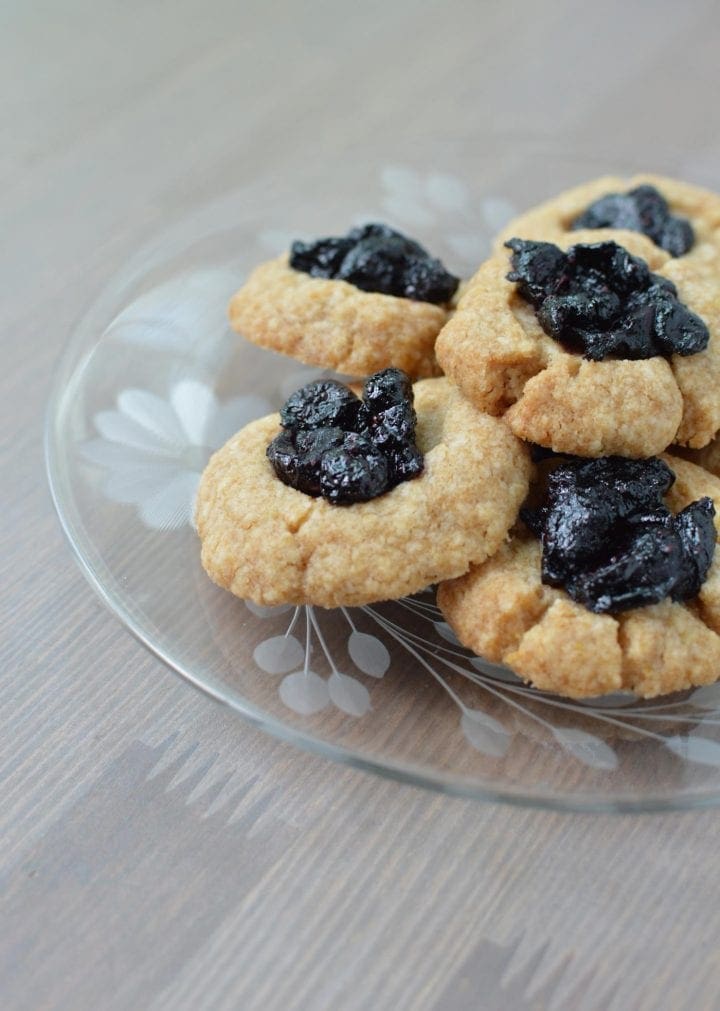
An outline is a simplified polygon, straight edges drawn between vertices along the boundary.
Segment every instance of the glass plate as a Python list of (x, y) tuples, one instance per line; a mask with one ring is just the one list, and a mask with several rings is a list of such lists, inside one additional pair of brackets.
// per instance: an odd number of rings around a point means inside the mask
[(63, 527), (89, 581), (105, 602), (138, 638), (182, 677), (265, 730), (331, 758), (426, 787), (469, 797), (576, 810), (655, 810), (715, 804), (720, 798), (720, 686), (644, 703), (624, 694), (575, 704), (525, 687), (508, 670), (490, 665), (461, 648), (437, 609), (431, 589), (410, 599), (356, 609), (260, 608), (216, 589), (201, 570), (191, 505), (207, 456), (244, 423), (279, 406), (290, 392), (321, 373), (237, 339), (226, 324), (226, 302), (253, 265), (285, 249), (291, 238), (338, 233), (360, 220), (384, 219), (422, 241), (457, 273), (467, 276), (488, 251), (491, 236), (516, 212), (557, 190), (619, 167), (580, 157), (549, 156), (540, 146), (478, 142), (448, 143), (398, 164), (370, 165), (358, 153), (347, 152), (329, 182), (323, 166), (309, 166), (293, 184), (266, 181), (220, 197), (186, 215), (137, 255), (125, 271), (113, 279), (78, 327), (60, 363), (47, 420), (47, 462), (52, 492)]

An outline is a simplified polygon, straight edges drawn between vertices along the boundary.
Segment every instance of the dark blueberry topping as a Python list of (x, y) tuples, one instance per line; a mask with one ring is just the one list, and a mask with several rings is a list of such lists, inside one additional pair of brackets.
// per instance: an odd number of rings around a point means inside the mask
[(424, 468), (423, 456), (415, 442), (416, 415), (414, 410), (412, 385), (406, 374), (398, 369), (390, 368), (374, 374), (365, 381), (362, 400), (341, 383), (331, 380), (310, 383), (292, 395), (281, 409), (282, 430), (268, 446), (267, 455), (278, 477), (286, 484), (314, 497), (322, 496), (334, 504), (350, 504), (375, 498), (404, 481), (418, 476)]
[(311, 243), (293, 242), (289, 261), (292, 268), (318, 277), (344, 280), (365, 291), (385, 294), (438, 304), (449, 302), (456, 290), (460, 280), (447, 272), (439, 260), (431, 257), (422, 246), (383, 224), (369, 224), (352, 229), (345, 237), (322, 239)]
[(651, 272), (645, 262), (614, 242), (575, 245), (564, 252), (551, 243), (530, 241), (514, 238), (505, 244), (512, 250), (512, 270), (506, 278), (517, 283), (519, 293), (535, 307), (538, 320), (548, 335), (591, 360), (602, 360), (611, 355), (627, 359), (642, 359), (662, 355), (693, 355), (704, 349), (709, 342), (709, 331), (703, 320), (679, 301), (674, 283)]
[(379, 411), (398, 404), (412, 403), (412, 385), (408, 376), (400, 370), (391, 368), (383, 370), (368, 377), (364, 383), (363, 394), (363, 401), (367, 409), (373, 411)]
[(389, 479), (392, 486), (419, 476), (424, 468), (424, 458), (420, 450), (413, 444), (407, 443), (394, 447), (388, 447), (386, 454), (389, 471)]
[(346, 385), (334, 380), (326, 380), (311, 383), (291, 395), (281, 409), (281, 423), (284, 429), (311, 429), (329, 426), (335, 426), (347, 430), (355, 430), (362, 405), (357, 396)]
[(336, 277), (345, 256), (352, 247), (352, 242), (345, 238), (327, 238), (313, 243), (293, 242), (291, 247), (290, 264), (293, 269), (307, 273), (317, 277), (330, 278)]
[(320, 494), (329, 501), (336, 504), (350, 504), (354, 502), (370, 500), (384, 493), (389, 487), (389, 467), (385, 456), (370, 440), (359, 434), (352, 432), (344, 434), (343, 445), (324, 454), (321, 466), (321, 483)]
[(524, 509), (521, 514), (529, 529), (542, 540), (542, 582), (563, 587), (572, 599), (597, 613), (615, 613), (658, 602), (668, 597), (675, 602), (695, 598), (706, 578), (715, 550), (714, 504), (710, 498), (699, 499), (674, 516), (662, 499), (676, 478), (672, 471), (661, 459), (631, 460), (615, 456), (592, 460), (575, 459), (559, 464), (548, 476), (543, 500), (538, 507)]
[(689, 220), (671, 214), (666, 200), (656, 188), (650, 185), (641, 185), (624, 194), (609, 194), (595, 201), (571, 223), (572, 230), (604, 228), (626, 229), (643, 233), (657, 245), (675, 257), (683, 255), (693, 246), (694, 232)]
[(321, 474), (322, 462), (325, 454), (342, 446), (345, 433), (340, 428), (331, 427), (312, 430), (302, 429), (285, 429), (268, 446), (267, 455), (277, 474), (287, 485), (300, 488), (308, 494), (318, 496), (322, 493)]

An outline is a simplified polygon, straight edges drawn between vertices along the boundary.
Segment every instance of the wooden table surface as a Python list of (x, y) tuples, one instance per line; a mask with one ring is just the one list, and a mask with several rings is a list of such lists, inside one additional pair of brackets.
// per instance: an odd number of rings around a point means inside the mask
[(0, 1006), (4, 1009), (419, 1009), (692, 1009), (720, 1007), (720, 812), (651, 816), (571, 816), (448, 799), (332, 764), (270, 739), (180, 682), (104, 611), (75, 567), (50, 506), (41, 451), (43, 413), (56, 360), (74, 320), (137, 246), (193, 198), (297, 166), (353, 144), (378, 154), (405, 129), (500, 131), (662, 167), (666, 151), (681, 152), (689, 173), (720, 172), (720, 106), (717, 101), (720, 13), (713, 2), (594, 5), (552, 0), (543, 4), (424, 0), (280, 3), (181, 0), (7, 3), (0, 12), (0, 287), (2, 459), (0, 674), (4, 683), (0, 736)]

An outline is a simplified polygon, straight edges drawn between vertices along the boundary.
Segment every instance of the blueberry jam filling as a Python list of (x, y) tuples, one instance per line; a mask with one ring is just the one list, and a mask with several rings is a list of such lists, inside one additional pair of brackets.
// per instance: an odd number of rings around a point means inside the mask
[(662, 501), (676, 476), (661, 459), (633, 460), (616, 456), (590, 460), (570, 459), (549, 472), (543, 500), (538, 507), (522, 509), (521, 518), (542, 543), (542, 583), (563, 588), (571, 598), (595, 613), (617, 613), (663, 600), (684, 601), (696, 597), (707, 576), (715, 549), (714, 505), (710, 497), (701, 498), (674, 515)]
[(348, 281), (361, 290), (439, 304), (449, 302), (458, 287), (459, 279), (447, 272), (439, 260), (431, 257), (422, 246), (383, 224), (371, 223), (353, 229), (344, 237), (322, 239), (309, 243), (298, 241), (292, 243), (289, 263), (292, 268), (317, 277)]
[(689, 220), (671, 214), (666, 200), (656, 188), (650, 185), (641, 185), (624, 194), (612, 193), (596, 200), (571, 223), (573, 230), (605, 228), (625, 229), (643, 233), (657, 245), (675, 257), (685, 254), (693, 246), (695, 235)]
[(279, 479), (288, 485), (314, 497), (322, 497), (334, 504), (343, 505), (370, 500), (383, 494), (402, 482), (418, 476), (424, 469), (423, 456), (415, 442), (416, 414), (413, 405), (414, 397), (410, 380), (402, 370), (389, 368), (372, 375), (365, 382), (361, 400), (346, 386), (332, 379), (310, 383), (296, 392), (287, 400), (280, 413), (282, 429), (267, 448), (267, 455)]
[(612, 355), (624, 359), (644, 359), (661, 355), (693, 355), (706, 348), (709, 340), (709, 331), (703, 320), (678, 300), (676, 286), (667, 278), (651, 273), (645, 262), (614, 242), (574, 245), (564, 252), (552, 243), (531, 241), (514, 238), (505, 244), (512, 250), (512, 270), (506, 278), (517, 283), (519, 293), (535, 307), (538, 322), (549, 336), (573, 350), (581, 351), (587, 359), (598, 361)]

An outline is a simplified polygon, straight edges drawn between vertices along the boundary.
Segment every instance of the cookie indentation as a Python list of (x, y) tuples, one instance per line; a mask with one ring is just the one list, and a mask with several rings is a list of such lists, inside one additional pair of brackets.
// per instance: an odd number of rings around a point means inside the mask
[(710, 340), (706, 323), (679, 300), (676, 286), (668, 278), (651, 273), (646, 262), (614, 242), (574, 245), (564, 252), (552, 243), (511, 238), (506, 244), (512, 251), (512, 270), (506, 278), (517, 283), (519, 293), (535, 307), (538, 321), (547, 335), (575, 350), (581, 350), (587, 359), (601, 361), (611, 356), (634, 360), (673, 355), (690, 356), (704, 350)]
[(386, 225), (377, 223), (370, 223), (353, 229), (344, 237), (325, 238), (309, 243), (297, 241), (292, 244), (289, 263), (292, 268), (316, 277), (343, 280), (362, 290), (438, 304), (449, 303), (459, 284), (459, 279), (446, 270), (440, 260), (434, 258), (419, 244)]
[(664, 461), (657, 459), (642, 461), (613, 457), (587, 461), (575, 460), (562, 463), (550, 472), (541, 505), (523, 510), (523, 520), (542, 542), (542, 583), (563, 588), (572, 599), (595, 613), (618, 613), (659, 602), (668, 597), (675, 602), (695, 599), (707, 577), (715, 551), (714, 504), (708, 496), (698, 499), (674, 516), (663, 500), (676, 477)]
[(667, 200), (654, 185), (642, 184), (625, 193), (609, 193), (595, 200), (573, 220), (571, 226), (572, 230), (606, 228), (636, 231), (648, 236), (657, 245), (675, 257), (685, 255), (691, 248), (695, 239), (693, 227), (687, 218), (671, 214)]
[(414, 396), (409, 378), (399, 369), (386, 369), (368, 378), (364, 384), (362, 400), (349, 388), (334, 380), (310, 383), (292, 395), (280, 411), (282, 430), (267, 447), (267, 455), (278, 478), (291, 487), (314, 497), (321, 496), (335, 505), (348, 505), (376, 498), (402, 482), (418, 476), (423, 471), (423, 456), (415, 442), (416, 414), (413, 405)]

